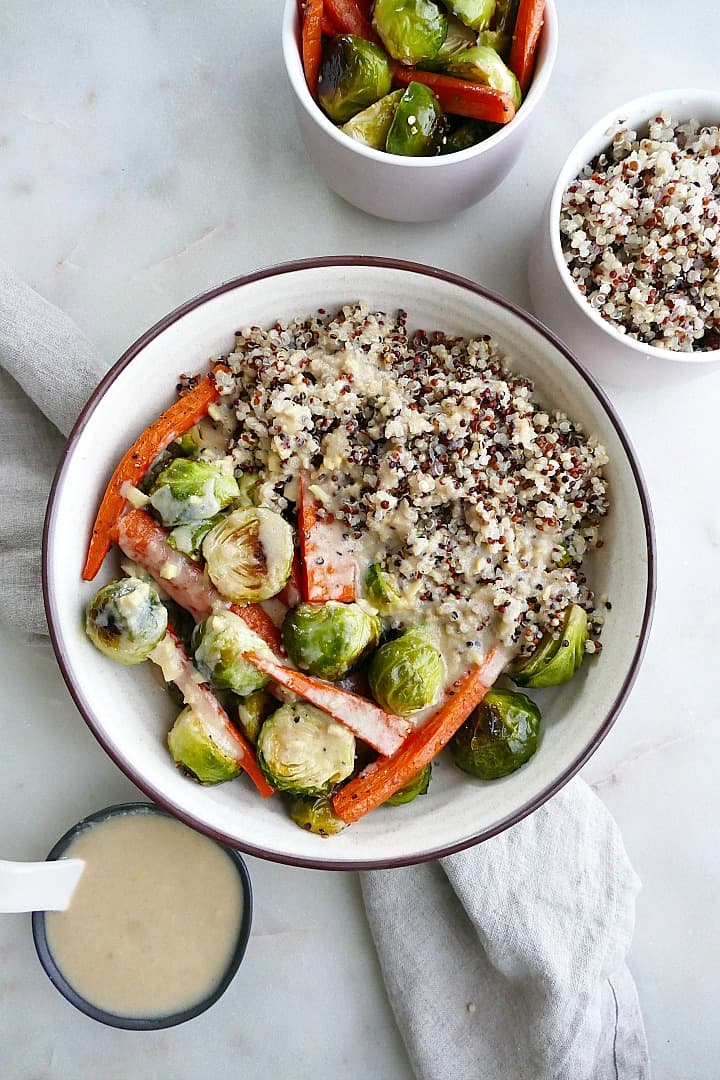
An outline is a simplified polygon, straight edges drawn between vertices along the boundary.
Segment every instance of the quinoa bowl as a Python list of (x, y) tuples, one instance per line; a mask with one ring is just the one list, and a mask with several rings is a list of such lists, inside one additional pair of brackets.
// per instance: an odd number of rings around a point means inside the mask
[(601, 118), (579, 139), (561, 168), (542, 215), (528, 267), (533, 309), (582, 359), (598, 379), (611, 385), (638, 386), (650, 378), (655, 386), (705, 374), (720, 367), (720, 354), (715, 343), (719, 305), (714, 251), (718, 241), (716, 205), (718, 196), (717, 149), (720, 118), (720, 93), (709, 89), (663, 90), (623, 103)]
[[(87, 724), (116, 763), (146, 793), (179, 818), (227, 844), (262, 857), (305, 866), (344, 868), (404, 865), (459, 850), (499, 832), (541, 805), (583, 765), (612, 725), (636, 676), (649, 630), (654, 592), (654, 543), (650, 508), (637, 461), (612, 407), (574, 358), (532, 318), (476, 285), (433, 268), (378, 259), (341, 257), (278, 266), (223, 285), (185, 305), (147, 332), (113, 367), (91, 398), (70, 439), (53, 488), (46, 521), (44, 565), (45, 598), (52, 639), (64, 677)], [(463, 774), (448, 757), (434, 765), (430, 793), (405, 806), (381, 807), (338, 835), (326, 839), (300, 829), (290, 820), (279, 796), (263, 801), (245, 778), (211, 787), (196, 784), (177, 770), (165, 744), (177, 710), (144, 663), (135, 670), (114, 665), (95, 650), (82, 629), (82, 609), (98, 586), (117, 574), (117, 557), (110, 555), (95, 583), (79, 584), (93, 518), (113, 467), (139, 432), (168, 405), (180, 373), (204, 372), (214, 359), (231, 354), (238, 326), (242, 343), (276, 325), (343, 310), (352, 313), (362, 300), (361, 319), (380, 311), (390, 326), (407, 325), (408, 331), (441, 331), (454, 343), (460, 336), (480, 342), (474, 349), (491, 359), (490, 378), (500, 385), (495, 357), (501, 357), (506, 380), (524, 400), (531, 379), (541, 428), (557, 409), (587, 445), (604, 448), (608, 464), (595, 457), (607, 485), (609, 511), (602, 518), (602, 540), (584, 562), (596, 609), (602, 614), (601, 654), (588, 660), (568, 684), (532, 692), (544, 716), (537, 752), (519, 771), (488, 783)], [(448, 388), (454, 385), (448, 359)]]

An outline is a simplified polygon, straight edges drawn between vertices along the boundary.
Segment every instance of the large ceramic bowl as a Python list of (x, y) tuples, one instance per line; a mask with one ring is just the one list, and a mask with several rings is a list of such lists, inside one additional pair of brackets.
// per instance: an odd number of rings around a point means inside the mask
[(403, 222), (426, 222), (449, 217), (479, 202), (497, 187), (521, 156), (541, 101), (548, 86), (557, 53), (558, 29), (554, 0), (546, 0), (545, 20), (539, 41), (534, 77), (525, 99), (513, 120), (481, 143), (466, 150), (445, 156), (413, 158), (387, 154), (354, 141), (338, 129), (316, 104), (306, 84), (299, 47), (298, 6), (296, 0), (286, 0), (282, 30), (282, 50), (298, 126), (310, 158), (328, 186), (349, 202), (375, 216)]
[[(574, 358), (531, 317), (475, 284), (428, 267), (377, 259), (337, 257), (274, 267), (220, 286), (180, 307), (143, 335), (113, 367), (92, 396), (71, 435), (53, 487), (46, 520), (44, 566), (46, 608), (55, 650), (70, 691), (90, 728), (116, 763), (145, 793), (186, 822), (229, 845), (268, 859), (314, 867), (345, 868), (402, 865), (456, 851), (500, 832), (542, 804), (580, 768), (610, 729), (636, 676), (649, 628), (654, 588), (654, 550), (650, 508), (637, 460), (612, 406)], [(264, 802), (244, 779), (207, 789), (180, 775), (166, 749), (165, 738), (177, 709), (146, 666), (125, 669), (102, 656), (83, 634), (83, 606), (100, 582), (118, 572), (114, 557), (109, 557), (98, 580), (90, 585), (80, 581), (86, 542), (101, 494), (116, 462), (139, 432), (173, 400), (178, 373), (203, 370), (210, 359), (231, 349), (234, 329), (335, 307), (361, 298), (384, 310), (407, 309), (410, 327), (495, 336), (514, 368), (534, 378), (538, 398), (549, 407), (560, 407), (600, 437), (611, 459), (607, 470), (613, 507), (604, 527), (605, 543), (590, 570), (596, 594), (610, 597), (602, 655), (563, 687), (535, 694), (546, 720), (538, 751), (528, 764), (509, 777), (488, 784), (472, 779), (444, 760), (435, 768), (430, 794), (402, 807), (380, 809), (334, 838), (322, 839), (293, 825), (279, 796)]]
[(590, 127), (573, 148), (561, 168), (543, 212), (529, 263), (529, 278), (534, 311), (573, 349), (583, 356), (595, 377), (606, 385), (643, 387), (673, 384), (680, 380), (706, 375), (720, 367), (720, 351), (684, 353), (646, 344), (620, 332), (594, 309), (579, 291), (568, 270), (562, 248), (559, 226), (562, 196), (567, 186), (588, 162), (610, 146), (616, 132), (627, 127), (646, 134), (649, 119), (666, 110), (677, 124), (694, 118), (701, 124), (717, 126), (720, 122), (720, 90), (681, 89), (657, 91), (617, 106)]

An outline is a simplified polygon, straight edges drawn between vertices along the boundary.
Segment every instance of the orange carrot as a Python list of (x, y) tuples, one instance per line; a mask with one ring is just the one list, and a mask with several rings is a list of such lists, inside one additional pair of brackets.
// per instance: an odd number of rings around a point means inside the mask
[(527, 92), (532, 80), (537, 46), (544, 19), (545, 0), (520, 0), (513, 36), (509, 60), (509, 66), (517, 78), (523, 95)]
[(213, 377), (216, 372), (227, 369), (218, 364), (209, 376), (205, 377), (173, 404), (139, 436), (117, 465), (103, 496), (92, 531), (85, 565), (82, 574), (83, 579), (92, 580), (99, 570), (112, 544), (117, 523), (126, 505), (126, 500), (122, 492), (125, 484), (136, 485), (141, 482), (156, 458), (173, 442), (182, 436), (207, 413), (209, 406), (220, 396)]
[(167, 544), (167, 532), (145, 511), (134, 509), (123, 515), (118, 524), (117, 541), (122, 551), (146, 570), (172, 599), (191, 614), (195, 621), (202, 621), (217, 607), (227, 607), (243, 619), (278, 655), (282, 655), (283, 649), (279, 630), (261, 606), (256, 604), (240, 605), (229, 602), (217, 591), (204, 572), (202, 566)]
[(317, 98), (317, 91), (318, 77), (322, 60), (322, 42), (323, 0), (300, 0), (301, 30), (301, 36), (303, 67), (308, 87), (314, 98)]
[(420, 727), (414, 730), (393, 755), (373, 763), (365, 771), (342, 787), (332, 800), (335, 813), (347, 823), (355, 822), (371, 810), (379, 806), (404, 786), (432, 760), (449, 741), (480, 702), (506, 666), (509, 658), (505, 649), (497, 645), (490, 652), (481, 666), (474, 668), (455, 685), (440, 708)]
[(308, 478), (302, 471), (299, 476), (298, 525), (300, 548), (302, 559), (302, 590), (304, 599), (313, 603), (322, 603), (332, 600), (349, 603), (357, 598), (357, 562), (345, 549), (346, 545), (342, 535), (342, 526), (329, 515), (321, 516), (322, 506), (312, 496), (308, 489)]
[(392, 754), (402, 745), (412, 729), (411, 724), (403, 718), (387, 713), (372, 701), (332, 684), (287, 667), (277, 662), (253, 653), (245, 653), (245, 658), (275, 682), (296, 694), (340, 722), (361, 739), (384, 755)]
[(396, 63), (393, 67), (394, 84), (405, 87), (412, 82), (421, 82), (430, 88), (436, 95), (444, 111), (450, 113), (489, 122), (504, 124), (512, 120), (515, 114), (515, 107), (509, 95), (485, 85), (438, 73), (422, 71)]
[(366, 4), (361, 5), (360, 0), (325, 0), (327, 11), (332, 21), (342, 34), (351, 34), (360, 36), (379, 45), (380, 41), (371, 24)]

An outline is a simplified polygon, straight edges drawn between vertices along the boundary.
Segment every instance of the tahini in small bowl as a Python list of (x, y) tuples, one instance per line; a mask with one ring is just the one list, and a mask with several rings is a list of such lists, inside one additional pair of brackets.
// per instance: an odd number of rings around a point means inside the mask
[(559, 226), (563, 192), (585, 165), (610, 146), (617, 131), (627, 128), (643, 133), (650, 119), (662, 112), (669, 113), (675, 125), (694, 118), (702, 125), (720, 125), (720, 92), (712, 90), (684, 89), (657, 91), (619, 105), (591, 126), (574, 146), (560, 170), (543, 213), (529, 262), (529, 280), (534, 312), (559, 336), (602, 383), (613, 386), (656, 386), (705, 375), (720, 367), (720, 350), (688, 353), (646, 344), (619, 331), (587, 302), (572, 278), (563, 253)]
[[(48, 917), (57, 918), (61, 913), (37, 911), (32, 914), (32, 933), (38, 957), (51, 982), (69, 1003), (91, 1018), (108, 1026), (131, 1030), (156, 1030), (181, 1024), (203, 1013), (218, 1001), (233, 980), (243, 960), (251, 930), (253, 905), (251, 881), (245, 862), (237, 851), (221, 845), (216, 845), (237, 875), (241, 900), (241, 913), (233, 945), (211, 986), (189, 1004), (164, 1013), (153, 1010), (151, 1015), (139, 1015), (135, 1009), (128, 1015), (102, 1007), (83, 996), (72, 982), (71, 973), (58, 962), (53, 952), (54, 938), (48, 927)], [(47, 856), (48, 860), (60, 860), (74, 843), (103, 825), (148, 816), (170, 821), (175, 827), (179, 823), (164, 810), (151, 802), (114, 805), (93, 813), (72, 826), (55, 845)], [(192, 858), (183, 863), (183, 874), (192, 871)], [(115, 859), (123, 859), (123, 849), (117, 848), (112, 852)], [(162, 918), (172, 916), (172, 910), (165, 909), (157, 914)], [(213, 842), (196, 836), (204, 844)], [(182, 953), (183, 941), (177, 947)], [(81, 879), (76, 891), (82, 887)], [(130, 888), (127, 895), (133, 895)], [(199, 920), (204, 913), (198, 913)]]
[(306, 83), (299, 46), (300, 31), (297, 0), (286, 0), (282, 28), (282, 51), (299, 128), (309, 156), (328, 186), (353, 205), (375, 216), (401, 222), (426, 222), (447, 218), (481, 201), (497, 187), (521, 157), (539, 105), (546, 91), (555, 61), (558, 41), (557, 17), (554, 0), (547, 0), (544, 24), (539, 41), (534, 76), (526, 97), (513, 120), (480, 144), (447, 156), (415, 158), (389, 154), (366, 146), (348, 137), (333, 124), (314, 101)]

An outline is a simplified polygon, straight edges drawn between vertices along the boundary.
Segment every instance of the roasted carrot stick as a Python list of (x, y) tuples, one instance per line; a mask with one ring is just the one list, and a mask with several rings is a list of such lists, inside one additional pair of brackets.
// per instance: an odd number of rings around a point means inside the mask
[(190, 706), (210, 736), (235, 762), (238, 767), (243, 769), (264, 798), (271, 796), (274, 790), (268, 783), (258, 766), (253, 747), (234, 726), (208, 685), (202, 682), (199, 674), (192, 664), (179, 638), (169, 627), (164, 638), (150, 655), (150, 659), (160, 667), (166, 680), (175, 684), (182, 695), (186, 704)]
[(196, 424), (207, 413), (209, 406), (220, 396), (213, 377), (216, 372), (227, 369), (218, 364), (211, 374), (200, 380), (195, 387), (182, 396), (143, 431), (118, 464), (110, 480), (100, 505), (92, 531), (85, 565), (82, 574), (83, 579), (91, 580), (96, 576), (113, 541), (115, 528), (127, 502), (122, 491), (126, 484), (137, 485), (143, 478), (159, 454)]
[(378, 44), (379, 39), (371, 24), (367, 10), (367, 4), (362, 4), (357, 0), (325, 0), (325, 5), (331, 20), (338, 28), (340, 33), (357, 35)]
[(455, 114), (488, 122), (504, 124), (512, 120), (515, 114), (515, 106), (510, 96), (485, 85), (438, 73), (422, 71), (396, 63), (393, 67), (393, 78), (396, 85), (406, 87), (412, 82), (421, 82), (428, 86), (436, 95), (444, 111)]
[(387, 713), (372, 701), (332, 684), (287, 667), (279, 663), (253, 653), (246, 653), (245, 658), (275, 682), (293, 692), (343, 724), (357, 736), (384, 755), (392, 754), (401, 746), (412, 729), (408, 721), (400, 717)]
[(201, 566), (182, 553), (175, 550), (167, 543), (167, 532), (145, 511), (133, 508), (120, 519), (117, 530), (117, 542), (123, 552), (146, 570), (172, 599), (191, 614), (196, 621), (204, 620), (215, 608), (226, 607), (238, 615), (280, 656), (284, 652), (279, 631), (263, 608), (256, 604), (238, 605), (223, 598), (205, 574)]
[(509, 66), (517, 78), (524, 96), (532, 80), (537, 46), (544, 19), (545, 0), (520, 0), (513, 36), (509, 60)]
[(474, 668), (455, 685), (440, 708), (421, 727), (416, 729), (393, 755), (373, 763), (364, 773), (353, 779), (340, 789), (333, 799), (334, 812), (347, 823), (355, 822), (371, 810), (379, 806), (404, 786), (432, 760), (448, 742), (479, 703), (504, 669), (509, 659), (507, 652), (498, 645), (488, 655), (482, 665)]
[(333, 37), (339, 35), (341, 32), (328, 15), (327, 12), (323, 11), (323, 15), (321, 27), (322, 27), (322, 37)]
[(308, 488), (308, 478), (302, 471), (299, 476), (298, 525), (300, 548), (302, 559), (302, 590), (304, 599), (313, 603), (323, 603), (330, 600), (349, 602), (355, 600), (357, 592), (357, 562), (344, 550), (346, 546), (342, 536), (342, 526), (329, 516), (321, 517), (322, 506), (313, 497)]
[(303, 66), (307, 85), (314, 98), (317, 98), (317, 91), (318, 77), (322, 59), (323, 0), (300, 0), (301, 36)]

